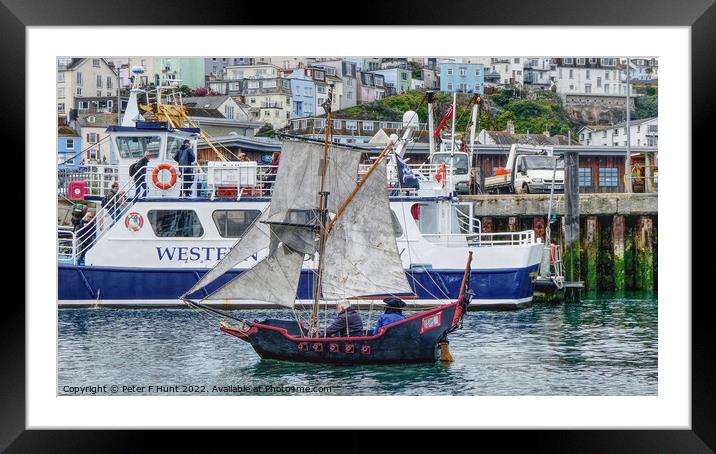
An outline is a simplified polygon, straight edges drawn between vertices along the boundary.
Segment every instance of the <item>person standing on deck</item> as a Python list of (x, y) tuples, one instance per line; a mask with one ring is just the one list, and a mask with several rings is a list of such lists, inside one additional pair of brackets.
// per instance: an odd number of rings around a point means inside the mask
[(362, 320), (359, 313), (351, 307), (350, 302), (346, 301), (341, 301), (337, 303), (336, 308), (338, 315), (337, 319), (326, 329), (326, 337), (363, 336), (363, 329)]
[(148, 150), (141, 159), (131, 165), (129, 169), (129, 172), (133, 179), (135, 184), (135, 198), (143, 198), (147, 196), (146, 175), (146, 168), (148, 164), (151, 154)]
[(119, 183), (116, 181), (112, 183), (111, 189), (104, 198), (102, 202), (102, 207), (106, 209), (108, 213), (111, 217), (113, 221), (117, 220), (119, 216), (121, 208), (124, 203), (124, 196), (123, 192), (119, 192)]
[(189, 141), (187, 138), (183, 143), (179, 151), (176, 159), (179, 165), (182, 178), (181, 198), (187, 197), (191, 198), (193, 194), (192, 186), (194, 179), (194, 171), (192, 166), (195, 160), (195, 156)]
[(85, 254), (91, 245), (94, 239), (96, 231), (96, 223), (93, 214), (88, 212), (80, 222), (76, 237), (79, 241), (78, 249), (79, 253), (78, 259), (78, 264), (84, 265)]

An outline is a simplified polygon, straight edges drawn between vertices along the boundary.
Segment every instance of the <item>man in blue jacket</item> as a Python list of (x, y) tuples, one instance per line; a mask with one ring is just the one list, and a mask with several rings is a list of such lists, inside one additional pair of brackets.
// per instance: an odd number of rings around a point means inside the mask
[(180, 197), (192, 197), (192, 187), (194, 179), (194, 171), (192, 165), (196, 159), (189, 141), (188, 139), (183, 142), (176, 159), (180, 167), (180, 171), (182, 175), (182, 188)]
[(362, 320), (359, 313), (351, 307), (349, 301), (339, 301), (336, 306), (336, 310), (338, 313), (338, 317), (326, 330), (326, 337), (334, 337), (363, 336), (363, 329)]
[(402, 308), (408, 306), (405, 302), (396, 297), (390, 297), (383, 300), (386, 306), (384, 314), (380, 316), (374, 329), (373, 335), (377, 335), (381, 328), (400, 321), (405, 318), (402, 314)]

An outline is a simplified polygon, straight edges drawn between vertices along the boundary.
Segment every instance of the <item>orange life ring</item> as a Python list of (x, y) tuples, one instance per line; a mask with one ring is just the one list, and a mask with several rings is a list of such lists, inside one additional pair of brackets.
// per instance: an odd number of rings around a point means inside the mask
[[(169, 164), (163, 163), (155, 167), (152, 174), (152, 180), (156, 187), (163, 190), (167, 190), (175, 185), (177, 180), (177, 172), (175, 168)], [(167, 183), (159, 181), (158, 177), (160, 170), (166, 170), (170, 172), (171, 176), (170, 181)]]
[(438, 182), (442, 183), (442, 187), (444, 187), (447, 174), (446, 167), (445, 163), (441, 163), (435, 177)]

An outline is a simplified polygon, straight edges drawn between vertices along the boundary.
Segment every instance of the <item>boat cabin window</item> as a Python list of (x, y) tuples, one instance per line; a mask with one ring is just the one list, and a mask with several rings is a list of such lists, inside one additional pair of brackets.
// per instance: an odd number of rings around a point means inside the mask
[(157, 237), (201, 237), (204, 233), (202, 225), (196, 212), (192, 210), (150, 210), (148, 213), (148, 218), (154, 232)]
[(176, 152), (180, 149), (182, 144), (185, 139), (181, 137), (169, 136), (167, 143), (167, 152), (166, 157), (173, 157)]
[(401, 225), (397, 217), (395, 212), (391, 209), (391, 216), (394, 235), (397, 239), (398, 238), (403, 236), (403, 230)]
[(142, 157), (147, 150), (151, 153), (151, 158), (158, 158), (161, 142), (161, 136), (120, 136), (116, 138), (117, 148), (121, 158), (128, 159), (138, 159)]
[[(464, 175), (468, 173), (468, 159), (467, 155), (463, 154), (459, 154), (455, 153), (454, 157), (455, 175)], [(442, 153), (438, 154), (434, 154), (432, 159), (432, 163), (437, 165), (444, 164), (449, 168), (451, 163), (451, 157), (449, 153)]]
[(256, 210), (215, 210), (212, 215), (215, 224), (221, 236), (225, 238), (240, 238), (245, 232), (260, 215), (262, 211)]

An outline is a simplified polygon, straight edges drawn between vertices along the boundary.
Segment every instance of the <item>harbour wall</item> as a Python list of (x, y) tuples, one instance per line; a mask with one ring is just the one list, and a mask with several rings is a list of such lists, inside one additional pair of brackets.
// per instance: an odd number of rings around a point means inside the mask
[[(656, 193), (619, 193), (599, 194), (578, 194), (576, 202), (578, 212), (576, 217), (572, 216), (571, 227), (567, 220), (566, 205), (570, 198), (562, 194), (555, 194), (552, 203), (551, 241), (563, 247), (562, 257), (567, 281), (582, 281), (587, 291), (657, 290), (658, 286), (658, 197)], [(537, 237), (545, 239), (550, 199), (549, 195), (520, 194), (516, 195), (471, 195), (461, 197), (461, 201), (473, 203), (473, 215), (481, 220), (482, 232), (516, 231), (534, 229)], [(567, 244), (568, 229), (575, 233), (574, 239)]]

